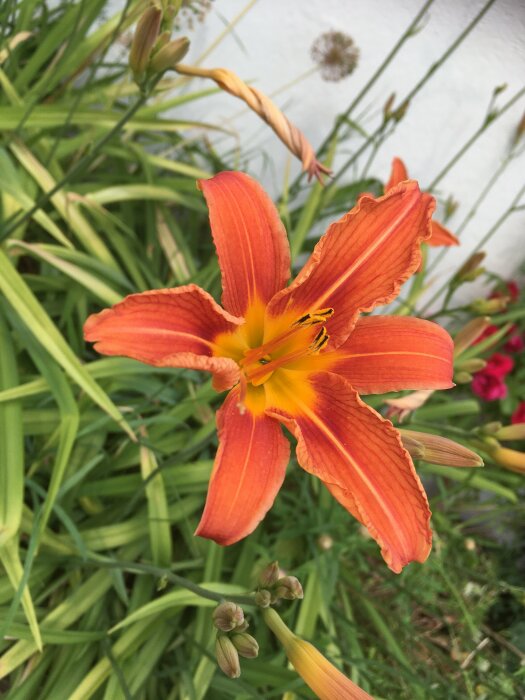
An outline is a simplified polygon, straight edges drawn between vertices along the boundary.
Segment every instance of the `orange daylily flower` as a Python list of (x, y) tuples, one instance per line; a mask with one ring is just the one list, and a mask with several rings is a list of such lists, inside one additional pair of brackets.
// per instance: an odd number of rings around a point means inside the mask
[[(431, 235), (429, 239), (424, 242), (431, 246), (454, 246), (460, 243), (459, 239), (441, 224), (433, 219), (431, 220)], [(392, 167), (390, 177), (384, 188), (385, 193), (402, 182), (409, 179), (406, 167), (401, 158), (395, 157), (392, 162)]]
[(103, 354), (128, 356), (153, 365), (199, 369), (211, 372), (216, 390), (230, 390), (217, 416), (219, 443), (204, 511), (196, 533), (227, 546), (251, 533), (269, 510), (283, 481), (289, 458), (289, 445), (281, 430), (280, 422), (297, 437), (297, 458), (301, 467), (320, 478), (337, 500), (371, 531), (389, 567), (397, 573), (411, 560), (425, 561), (431, 546), (428, 501), (410, 458), (392, 424), (366, 405), (357, 395), (409, 389), (444, 389), (452, 386), (452, 339), (438, 324), (414, 318), (359, 316), (381, 304), (389, 303), (420, 263), (420, 244), (427, 239), (434, 200), (412, 181), (404, 182), (379, 199), (363, 195), (357, 206), (330, 227), (293, 283), (288, 287), (290, 255), (286, 233), (273, 203), (258, 183), (243, 173), (225, 172), (198, 183), (208, 203), (213, 238), (217, 249), (223, 284), (222, 309), (207, 292), (194, 285), (135, 294), (87, 319), (84, 336)]

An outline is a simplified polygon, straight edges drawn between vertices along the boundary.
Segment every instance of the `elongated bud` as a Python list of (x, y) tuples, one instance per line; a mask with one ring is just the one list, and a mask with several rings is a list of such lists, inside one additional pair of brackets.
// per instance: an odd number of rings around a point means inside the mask
[(232, 602), (226, 602), (217, 606), (213, 613), (213, 621), (216, 628), (224, 632), (230, 631), (242, 625), (244, 621), (244, 614), (241, 607)]
[(258, 656), (259, 646), (255, 638), (248, 633), (242, 632), (244, 633), (233, 633), (230, 638), (233, 644), (237, 650), (239, 655), (245, 658), (255, 658)]
[(511, 425), (500, 427), (493, 435), (499, 440), (505, 441), (520, 440), (525, 440), (525, 423), (519, 423)]
[(456, 384), (467, 384), (471, 382), (473, 378), (472, 374), (468, 372), (464, 371), (460, 371), (456, 373), (455, 373), (453, 378)]
[(297, 672), (320, 700), (372, 700), (374, 699), (348, 678), (324, 657), (313, 645), (297, 636), (288, 628), (275, 610), (270, 608), (263, 611), (263, 616), (266, 623), (284, 647), (285, 653)]
[(450, 195), (445, 202), (445, 210), (444, 214), (445, 216), (445, 220), (447, 220), (454, 214), (460, 204)]
[(473, 300), (469, 306), (469, 308), (473, 313), (483, 315), (488, 315), (497, 313), (505, 309), (510, 301), (510, 297), (507, 296), (497, 297), (498, 298), (486, 299), (480, 298)]
[(176, 64), (180, 62), (188, 52), (190, 45), (189, 41), (186, 37), (182, 37), (170, 42), (161, 48), (155, 53), (150, 62), (149, 69), (154, 73), (159, 73), (174, 68)]
[(484, 270), (479, 266), (486, 256), (487, 255), (483, 251), (479, 251), (470, 256), (455, 274), (453, 280), (453, 284), (457, 285), (466, 282), (474, 281)]
[(410, 102), (405, 100), (398, 108), (393, 111), (391, 115), (395, 122), (401, 121), (404, 117), (408, 109)]
[(216, 638), (215, 651), (218, 664), (222, 671), (230, 678), (236, 678), (240, 677), (241, 672), (238, 652), (230, 638), (226, 635), (219, 633)]
[(475, 467), (483, 465), (483, 460), (475, 453), (462, 445), (442, 436), (424, 433), (416, 431), (402, 429), (400, 431), (403, 444), (406, 448), (405, 440), (416, 441), (423, 451), (422, 459), (433, 464), (440, 464), (449, 466), (464, 467)]
[(454, 337), (454, 358), (458, 357), (467, 349), (477, 341), (491, 323), (490, 317), (481, 317), (479, 318), (475, 318), (468, 322)]
[(525, 474), (525, 453), (499, 446), (490, 448), (487, 450), (494, 461), (496, 463), (504, 468), (514, 472)]
[(411, 431), (400, 430), (403, 446), (409, 453), (413, 459), (424, 459), (425, 455), (425, 450), (423, 444), (416, 439), (411, 435)]
[(259, 576), (259, 584), (264, 588), (271, 588), (278, 580), (281, 574), (278, 562), (274, 561), (265, 567)]
[(285, 576), (277, 581), (274, 594), (275, 599), (283, 598), (288, 600), (301, 599), (303, 598), (303, 589), (301, 584), (295, 576)]
[(525, 113), (524, 113), (516, 129), (515, 135), (514, 138), (514, 145), (516, 145), (519, 141), (525, 132)]
[(466, 372), (471, 373), (477, 372), (483, 369), (487, 366), (487, 362), (480, 358), (473, 358), (462, 362), (460, 361), (456, 366), (457, 370)]
[(392, 116), (392, 109), (394, 102), (396, 94), (394, 91), (388, 98), (383, 107), (383, 117), (385, 122), (389, 120)]
[(502, 428), (502, 423), (498, 421), (493, 421), (482, 426), (475, 431), (480, 434), (489, 436), (494, 435)]
[(129, 64), (135, 76), (140, 77), (147, 69), (152, 50), (158, 37), (162, 18), (162, 11), (156, 7), (152, 6), (144, 12), (137, 25), (133, 39), (129, 57)]

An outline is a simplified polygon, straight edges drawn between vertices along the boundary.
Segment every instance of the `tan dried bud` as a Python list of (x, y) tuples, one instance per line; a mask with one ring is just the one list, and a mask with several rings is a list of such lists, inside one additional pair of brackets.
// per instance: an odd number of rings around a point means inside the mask
[(456, 370), (471, 373), (477, 372), (482, 370), (487, 366), (487, 362), (480, 358), (472, 358), (463, 362), (459, 362), (456, 366)]
[(240, 655), (245, 658), (255, 658), (258, 656), (259, 646), (255, 638), (249, 634), (245, 633), (235, 633), (230, 636), (231, 640)]
[(514, 145), (516, 145), (520, 140), (525, 132), (525, 113), (524, 113), (516, 129), (515, 135), (514, 138)]
[(170, 42), (164, 46), (152, 57), (149, 68), (154, 73), (160, 73), (174, 68), (176, 64), (180, 62), (188, 52), (190, 44), (189, 40), (185, 36)]
[(294, 576), (285, 576), (277, 581), (274, 596), (277, 598), (283, 598), (289, 600), (302, 599), (304, 595), (302, 586), (298, 579)]
[(494, 436), (499, 440), (505, 441), (520, 440), (525, 440), (525, 423), (517, 423), (515, 424), (501, 427), (501, 423), (498, 430), (494, 432)]
[(240, 677), (241, 672), (238, 652), (230, 638), (227, 635), (219, 633), (216, 638), (215, 651), (218, 664), (222, 671), (231, 679)]
[(481, 317), (479, 318), (475, 318), (468, 322), (454, 337), (454, 358), (458, 357), (467, 349), (476, 342), (486, 329), (491, 323), (490, 317)]
[(146, 71), (151, 54), (159, 33), (162, 16), (161, 10), (151, 5), (143, 14), (138, 22), (132, 43), (129, 58), (129, 65), (135, 76), (139, 77)]
[(473, 378), (472, 374), (468, 372), (464, 371), (460, 371), (456, 373), (455, 373), (453, 378), (455, 383), (458, 384), (467, 384), (471, 382)]
[(476, 453), (464, 446), (452, 440), (436, 435), (409, 430), (402, 429), (400, 431), (403, 444), (406, 448), (405, 440), (415, 441), (423, 448), (423, 454), (421, 458), (430, 463), (459, 467), (475, 467), (483, 465), (483, 461)]
[(224, 632), (227, 632), (232, 630), (243, 624), (244, 620), (244, 614), (241, 607), (232, 602), (225, 602), (217, 606), (213, 613), (213, 621), (216, 628)]
[(259, 576), (259, 584), (264, 588), (270, 588), (277, 582), (281, 575), (281, 573), (278, 562), (274, 561), (265, 567), (262, 571)]
[(470, 256), (464, 264), (459, 269), (454, 276), (453, 281), (457, 284), (465, 282), (474, 281), (484, 270), (479, 266), (486, 256), (486, 253), (482, 251), (478, 251)]
[(329, 175), (332, 171), (319, 162), (311, 145), (302, 132), (290, 122), (280, 109), (265, 94), (253, 87), (249, 86), (231, 71), (223, 68), (211, 69), (205, 69), (181, 64), (177, 64), (176, 69), (179, 74), (190, 76), (197, 76), (211, 79), (223, 90), (242, 100), (271, 127), (281, 140), (297, 158), (301, 160), (304, 171), (308, 173), (309, 180), (315, 176), (321, 183), (323, 175)]
[(272, 601), (272, 594), (267, 589), (263, 589), (256, 592), (254, 598), (255, 603), (258, 607), (265, 608), (269, 607)]
[(392, 117), (396, 123), (397, 122), (401, 121), (404, 117), (408, 109), (410, 102), (405, 100), (397, 109), (392, 112)]

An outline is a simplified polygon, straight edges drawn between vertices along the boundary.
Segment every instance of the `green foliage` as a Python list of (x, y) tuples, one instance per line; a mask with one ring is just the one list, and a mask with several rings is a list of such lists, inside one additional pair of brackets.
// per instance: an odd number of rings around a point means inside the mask
[[(188, 138), (188, 129), (221, 130), (217, 125), (184, 120), (184, 103), (203, 98), (213, 90), (179, 92), (180, 81), (167, 73), (147, 100), (128, 75), (126, 54), (117, 48), (148, 3), (131, 0), (110, 18), (107, 0), (45, 2), (8, 0), (0, 6), (0, 361), (0, 694), (8, 700), (164, 699), (312, 698), (245, 597), (261, 566), (274, 559), (304, 582), (305, 598), (281, 609), (288, 626), (317, 645), (375, 698), (523, 698), (525, 615), (523, 581), (521, 476), (491, 465), (482, 472), (419, 464), (432, 501), (436, 544), (425, 566), (413, 565), (398, 577), (389, 572), (359, 525), (291, 461), (285, 486), (263, 525), (247, 540), (225, 549), (193, 536), (203, 505), (217, 444), (213, 415), (221, 401), (203, 376), (190, 371), (153, 368), (121, 357), (100, 359), (81, 337), (86, 316), (132, 292), (196, 282), (219, 299), (220, 281), (202, 198), (194, 180), (232, 166), (201, 140)], [(310, 251), (324, 224), (349, 209), (362, 191), (381, 194), (382, 183), (364, 172), (351, 183), (309, 187), (295, 182), (280, 203), (295, 255)], [(243, 599), (261, 650), (259, 658), (242, 663), (242, 677), (234, 682), (219, 673), (214, 658), (211, 607), (220, 596)], [(475, 427), (495, 417), (464, 386), (432, 400), (410, 418), (415, 429), (431, 428), (474, 447), (480, 443)], [(329, 160), (354, 126), (347, 114), (326, 144)], [(496, 319), (499, 325), (524, 319), (523, 301)], [(369, 145), (378, 148), (393, 126), (388, 123)], [(525, 399), (518, 387), (511, 396)]]

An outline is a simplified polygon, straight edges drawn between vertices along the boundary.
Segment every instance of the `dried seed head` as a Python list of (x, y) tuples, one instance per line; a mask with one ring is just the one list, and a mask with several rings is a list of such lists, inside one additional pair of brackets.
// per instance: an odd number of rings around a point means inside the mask
[(311, 56), (313, 61), (319, 66), (322, 78), (327, 81), (337, 82), (343, 79), (352, 73), (355, 69), (358, 63), (359, 55), (359, 50), (350, 36), (340, 31), (331, 30), (322, 34), (316, 39), (311, 48)]

